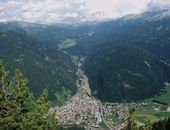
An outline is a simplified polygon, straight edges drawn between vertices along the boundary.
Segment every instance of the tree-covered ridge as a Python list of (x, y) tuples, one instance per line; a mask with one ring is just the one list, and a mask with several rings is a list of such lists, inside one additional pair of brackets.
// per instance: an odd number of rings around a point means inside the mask
[(67, 55), (55, 49), (49, 48), (48, 48), (41, 43), (41, 41), (38, 41), (24, 32), (15, 32), (8, 29), (6, 30), (0, 30), (0, 58), (4, 60), (5, 61), (5, 65), (10, 72), (13, 73), (15, 68), (19, 68), (27, 77), (29, 81), (28, 83), (30, 89), (33, 93), (35, 97), (38, 97), (42, 92), (45, 87), (49, 92), (49, 97), (47, 97), (51, 100), (55, 100), (56, 99), (55, 94), (57, 92), (61, 92), (64, 90), (69, 91), (69, 96), (74, 94), (76, 90), (76, 85), (75, 67), (70, 56)]
[(170, 41), (170, 18), (169, 16), (158, 19), (154, 19), (156, 15), (162, 16), (162, 12), (166, 10), (158, 12), (146, 12), (136, 17), (129, 18), (127, 17), (107, 22), (97, 25), (96, 29), (99, 29), (94, 31), (94, 35), (98, 35), (99, 38), (98, 43), (87, 57), (86, 62), (84, 67), (86, 70), (90, 82), (90, 86), (94, 95), (95, 95), (104, 101), (118, 101), (123, 99), (130, 100), (142, 99), (150, 97), (159, 93), (161, 89), (164, 85), (163, 82), (170, 81)]
[(46, 102), (46, 100), (48, 93), (46, 89), (37, 100), (35, 100), (32, 94), (28, 89), (27, 84), (27, 80), (19, 70), (15, 70), (15, 76), (11, 78), (9, 78), (9, 74), (5, 69), (2, 64), (2, 62), (0, 62), (0, 129), (3, 130), (17, 129), (24, 130), (35, 130), (39, 129), (40, 130), (51, 129), (51, 130), (56, 128), (56, 120), (54, 115), (55, 114), (49, 111), (49, 110), (51, 106), (50, 102)]
[[(162, 10), (160, 11), (146, 12), (136, 16), (130, 17), (124, 17), (119, 19), (91, 24), (85, 24), (80, 26), (52, 25), (33, 24), (24, 22), (10, 22), (0, 23), (0, 57), (6, 61), (7, 68), (11, 71), (15, 68), (19, 68), (28, 77), (30, 85), (29, 85), (35, 96), (39, 95), (45, 86), (49, 91), (49, 99), (55, 99), (54, 93), (58, 94), (57, 98), (62, 102), (70, 95), (74, 95), (76, 90), (75, 79), (75, 67), (70, 58), (67, 54), (75, 55), (80, 57), (83, 56), (90, 60), (92, 53), (100, 54), (95, 56), (98, 57), (105, 54), (107, 48), (114, 48), (114, 46), (126, 44), (137, 46), (137, 48), (142, 48), (142, 52), (147, 51), (159, 59), (164, 65), (163, 67), (166, 72), (166, 80), (170, 80), (170, 70), (168, 66), (170, 66), (170, 43), (169, 45), (170, 37), (170, 17), (163, 14), (169, 10)], [(110, 77), (109, 81), (103, 81), (110, 83), (114, 78)], [(125, 84), (126, 88), (134, 88), (128, 85), (130, 84)], [(89, 81), (94, 82), (91, 75)], [(159, 84), (162, 84), (162, 80), (160, 80)], [(91, 63), (96, 62), (97, 58)], [(145, 64), (149, 65), (146, 60)], [(93, 74), (97, 72), (92, 72), (90, 74)], [(89, 69), (89, 66), (84, 67)], [(106, 68), (103, 69), (105, 72)], [(160, 91), (160, 86), (158, 88)]]
[(161, 62), (158, 57), (147, 51), (136, 46), (131, 45), (127, 44), (128, 45), (119, 45), (99, 50), (94, 53), (86, 59), (85, 69), (90, 80), (90, 86), (92, 90), (93, 95), (99, 98), (103, 101), (117, 101), (124, 100), (128, 101), (133, 100), (139, 100), (149, 98), (155, 95), (159, 94), (160, 90), (164, 87), (164, 82), (168, 79), (167, 76), (164, 63)]

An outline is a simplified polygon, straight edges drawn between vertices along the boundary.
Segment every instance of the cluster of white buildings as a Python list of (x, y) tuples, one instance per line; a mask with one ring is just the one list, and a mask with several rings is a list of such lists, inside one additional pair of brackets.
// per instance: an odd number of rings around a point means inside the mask
[(64, 125), (79, 125), (92, 126), (97, 127), (100, 122), (102, 121), (101, 112), (102, 105), (101, 102), (98, 101), (92, 97), (89, 96), (82, 92), (83, 93), (78, 93), (73, 97), (72, 98), (66, 105), (60, 108), (59, 109), (57, 113), (56, 117), (61, 124)]

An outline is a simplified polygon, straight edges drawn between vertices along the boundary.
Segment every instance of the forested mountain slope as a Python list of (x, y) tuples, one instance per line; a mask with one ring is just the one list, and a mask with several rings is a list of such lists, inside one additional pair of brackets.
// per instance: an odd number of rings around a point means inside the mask
[[(76, 91), (75, 78), (75, 67), (69, 54), (80, 57), (86, 57), (84, 68), (89, 78), (90, 84), (93, 94), (105, 101), (123, 100), (128, 96), (127, 100), (135, 100), (147, 98), (159, 93), (164, 87), (164, 82), (169, 81), (170, 77), (170, 31), (170, 14), (169, 10), (160, 10), (162, 11), (145, 12), (138, 15), (129, 15), (122, 18), (109, 21), (84, 24), (85, 25), (74, 25), (70, 26), (66, 25), (46, 25), (21, 22), (8, 22), (0, 24), (0, 48), (1, 46), (0, 58), (5, 59), (7, 68), (21, 68), (24, 73), (30, 79), (34, 79), (30, 81), (32, 91), (37, 93), (45, 87), (49, 88), (50, 95), (50, 99), (54, 99), (53, 94), (58, 90), (64, 95), (68, 95), (72, 94)], [(117, 91), (121, 89), (122, 84), (126, 85), (126, 89), (116, 93)], [(136, 96), (140, 91), (147, 92), (147, 94)], [(128, 88), (136, 88), (138, 89), (134, 91), (127, 89)], [(153, 88), (155, 89), (153, 94), (150, 93)], [(133, 87), (127, 87), (129, 84)], [(134, 75), (130, 79), (130, 75)], [(117, 80), (115, 75), (118, 75)], [(134, 69), (136, 65), (138, 68)], [(145, 89), (141, 90), (143, 86)], [(112, 52), (109, 55), (108, 52)]]
[(34, 93), (35, 96), (37, 96), (41, 93), (44, 88), (47, 88), (49, 92), (49, 99), (54, 100), (56, 100), (54, 94), (58, 91), (62, 93), (66, 91), (68, 95), (66, 96), (72, 95), (76, 92), (76, 88), (75, 81), (76, 77), (75, 72), (75, 68), (71, 58), (67, 55), (59, 51), (54, 49), (50, 49), (42, 45), (41, 42), (29, 36), (25, 33), (25, 31), (16, 32), (12, 31), (9, 29), (2, 29), (0, 32), (0, 58), (4, 61), (7, 68), (8, 68), (12, 73), (15, 68), (19, 68), (28, 78), (30, 86), (30, 88)]
[(91, 88), (94, 95), (104, 101), (110, 101), (131, 100), (136, 100), (145, 99), (153, 96), (159, 94), (164, 87), (164, 82), (169, 81), (170, 79), (170, 39), (170, 22), (169, 11), (163, 10), (159, 12), (146, 12), (140, 15), (127, 16), (123, 18), (117, 20), (104, 23), (99, 26), (105, 30), (106, 34), (104, 39), (100, 41), (99, 40), (100, 44), (96, 45), (95, 47), (87, 57), (84, 67), (89, 78)]
[(90, 84), (93, 94), (94, 95), (104, 101), (119, 101), (128, 100), (126, 101), (135, 100), (149, 98), (155, 95), (155, 94), (159, 94), (160, 90), (164, 87), (164, 83), (167, 79), (166, 71), (164, 69), (164, 63), (161, 62), (157, 56), (153, 55), (149, 52), (138, 47), (131, 45), (118, 45), (118, 46), (110, 48), (103, 49), (102, 51), (97, 51), (86, 60), (85, 68), (88, 76), (90, 80)]

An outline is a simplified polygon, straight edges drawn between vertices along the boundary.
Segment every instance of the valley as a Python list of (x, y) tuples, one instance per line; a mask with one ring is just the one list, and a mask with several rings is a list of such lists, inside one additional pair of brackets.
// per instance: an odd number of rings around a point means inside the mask
[(136, 113), (135, 115), (140, 126), (151, 124), (158, 121), (168, 117), (170, 116), (169, 106), (167, 106), (149, 101), (125, 103), (103, 103), (99, 100), (95, 98), (90, 96), (86, 91), (82, 89), (81, 88), (77, 93), (77, 94), (67, 101), (65, 105), (61, 107), (53, 108), (56, 112), (56, 117), (59, 121), (59, 125), (65, 126), (63, 127), (66, 128), (71, 128), (76, 126), (83, 127), (86, 129), (103, 130), (101, 129), (119, 130), (125, 127), (128, 116), (128, 113), (129, 109), (134, 108), (136, 109)]
[[(169, 104), (165, 105), (164, 104), (154, 103), (153, 100), (158, 100), (159, 98), (162, 102), (166, 102), (169, 97), (169, 84), (165, 84), (167, 85), (167, 92), (166, 89), (162, 95), (158, 97), (156, 97), (148, 101), (132, 102), (128, 103), (128, 102), (121, 103), (117, 102), (114, 103), (104, 102), (92, 96), (91, 91), (89, 87), (88, 78), (84, 73), (82, 70), (82, 68), (85, 58), (79, 58), (75, 56), (70, 55), (72, 58), (77, 69), (77, 85), (78, 89), (76, 94), (70, 99), (67, 100), (63, 106), (54, 108), (53, 109), (56, 113), (56, 118), (59, 122), (59, 125), (64, 126), (65, 129), (70, 129), (76, 127), (84, 128), (88, 130), (90, 129), (95, 130), (100, 130), (104, 129), (113, 130), (120, 130), (126, 126), (127, 119), (128, 117), (128, 113), (129, 109), (134, 108), (136, 109), (136, 113), (135, 115), (139, 125), (142, 125), (140, 126), (151, 124), (165, 118), (170, 117)], [(165, 99), (166, 100), (161, 100), (161, 99)]]
[[(170, 34), (170, 10), (162, 10), (160, 11), (151, 11), (129, 17), (125, 16), (118, 19), (79, 25), (48, 25), (14, 21), (0, 23), (0, 57), (4, 62), (4, 66), (10, 71), (9, 78), (12, 82), (17, 78), (11, 79), (15, 72), (16, 68), (20, 69), (28, 79), (23, 80), (24, 92), (30, 90), (29, 97), (27, 97), (23, 94), (19, 95), (17, 100), (21, 99), (29, 98), (35, 101), (31, 110), (36, 107), (36, 113), (40, 112), (41, 104), (45, 104), (47, 99), (47, 106), (50, 106), (50, 112), (53, 112), (58, 128), (65, 129), (75, 129), (98, 130), (119, 130), (123, 129), (128, 125), (131, 114), (129, 110), (134, 110), (132, 121), (135, 120), (138, 127), (151, 125), (157, 122), (165, 120), (170, 117)], [(21, 100), (18, 106), (27, 106), (27, 102), (23, 105)], [(9, 80), (5, 85), (11, 89)], [(29, 88), (24, 87), (27, 81)], [(5, 103), (8, 110), (8, 102), (4, 101)], [(40, 96), (44, 89), (46, 93)], [(3, 67), (1, 67), (2, 74), (4, 73)], [(0, 93), (0, 98), (4, 95)], [(8, 98), (13, 101), (14, 98)], [(21, 113), (23, 109), (19, 109)], [(33, 116), (28, 114), (28, 117)], [(1, 99), (6, 99), (6, 97)], [(25, 117), (23, 116), (24, 121)]]
[[(85, 128), (86, 129), (99, 129), (101, 128), (101, 124), (102, 122), (110, 129), (112, 129), (113, 126), (108, 125), (107, 122), (104, 117), (104, 108), (105, 108), (100, 100), (96, 98), (91, 95), (91, 91), (89, 87), (88, 80), (87, 76), (84, 73), (81, 69), (83, 60), (77, 60), (77, 78), (78, 76), (77, 82), (78, 90), (76, 95), (75, 95), (65, 103), (65, 105), (59, 108), (53, 108), (54, 110), (52, 111), (56, 111), (56, 117), (60, 122), (59, 124), (63, 125), (67, 128), (74, 126), (80, 126)], [(106, 112), (109, 113), (110, 111)], [(113, 127), (116, 128), (117, 130), (117, 127)], [(117, 107), (117, 105), (114, 106)], [(123, 114), (122, 117), (124, 116)]]

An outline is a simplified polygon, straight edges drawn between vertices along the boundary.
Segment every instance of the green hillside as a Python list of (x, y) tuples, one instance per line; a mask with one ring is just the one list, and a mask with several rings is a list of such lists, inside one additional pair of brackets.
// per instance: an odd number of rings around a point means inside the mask
[(119, 45), (111, 48), (107, 47), (104, 49), (99, 50), (87, 58), (85, 65), (85, 69), (90, 81), (90, 86), (92, 90), (93, 95), (99, 98), (103, 101), (122, 101), (139, 100), (151, 97), (158, 94), (163, 87), (164, 89), (164, 83), (167, 79), (166, 73), (163, 67), (163, 63), (159, 59), (159, 58), (144, 50), (135, 46), (129, 45)]
[(47, 88), (49, 92), (49, 99), (52, 100), (56, 100), (55, 93), (63, 93), (63, 91), (67, 91), (68, 95), (66, 97), (73, 95), (76, 91), (76, 87), (75, 82), (76, 78), (75, 73), (75, 68), (70, 57), (70, 56), (67, 55), (57, 50), (47, 48), (40, 42), (29, 36), (28, 37), (26, 33), (19, 33), (8, 30), (4, 30), (0, 31), (0, 59), (2, 59), (5, 63), (5, 65), (12, 73), (15, 68), (19, 68), (24, 74), (24, 75), (28, 77), (30, 89), (34, 94), (36, 97), (41, 93), (44, 88)]

